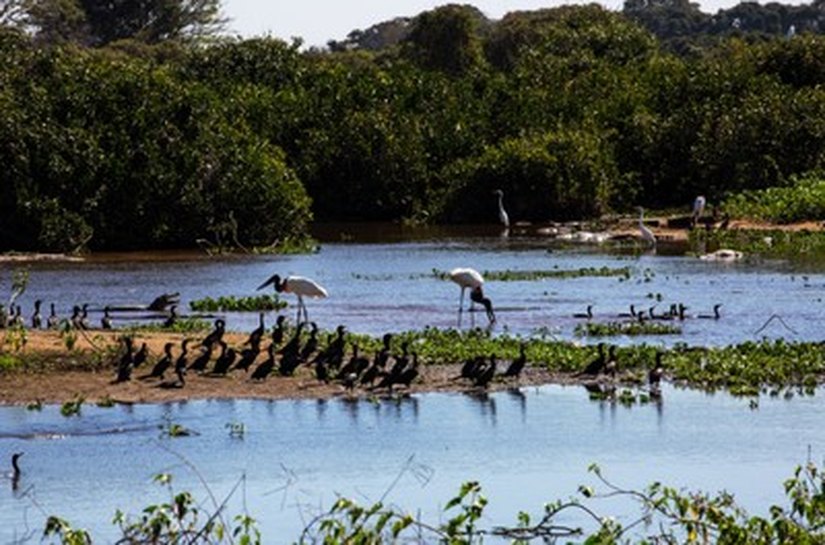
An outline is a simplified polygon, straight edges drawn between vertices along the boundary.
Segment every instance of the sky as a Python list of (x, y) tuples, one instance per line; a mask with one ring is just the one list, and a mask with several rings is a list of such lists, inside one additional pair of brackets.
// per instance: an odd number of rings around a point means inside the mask
[[(401, 16), (413, 16), (430, 9), (450, 2), (446, 0), (360, 0), (356, 2), (337, 0), (295, 0), (283, 1), (261, 0), (222, 0), (223, 12), (230, 19), (229, 32), (246, 38), (264, 35), (269, 35), (289, 41), (293, 37), (302, 37), (306, 46), (324, 46), (329, 39), (342, 40), (351, 30), (367, 28), (377, 23)], [(489, 19), (500, 19), (507, 12), (519, 10), (532, 10), (573, 3), (567, 0), (453, 0), (453, 3), (467, 3), (479, 8)], [(740, 0), (700, 0), (700, 6), (703, 11), (710, 13), (736, 5)], [(620, 9), (624, 0), (601, 0), (602, 5), (610, 9)]]

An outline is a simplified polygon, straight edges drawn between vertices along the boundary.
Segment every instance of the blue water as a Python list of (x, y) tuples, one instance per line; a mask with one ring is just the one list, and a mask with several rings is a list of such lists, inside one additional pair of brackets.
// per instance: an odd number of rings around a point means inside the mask
[[(257, 295), (256, 287), (274, 273), (303, 275), (315, 279), (329, 290), (328, 300), (307, 300), (309, 316), (326, 330), (345, 323), (351, 331), (375, 334), (430, 326), (456, 327), (459, 290), (455, 284), (432, 277), (432, 269), (446, 271), (459, 266), (471, 266), (481, 271), (526, 270), (575, 270), (586, 267), (630, 268), (631, 279), (589, 277), (510, 282), (488, 281), (484, 289), (497, 309), (498, 321), (493, 331), (528, 335), (542, 329), (560, 338), (574, 338), (574, 327), (582, 321), (572, 317), (593, 303), (594, 321), (612, 321), (631, 304), (644, 311), (655, 305), (655, 313), (665, 313), (673, 302), (688, 304), (688, 319), (681, 324), (683, 335), (613, 340), (618, 343), (643, 342), (721, 345), (766, 337), (783, 337), (789, 340), (820, 340), (825, 275), (815, 270), (800, 272), (795, 265), (780, 262), (710, 263), (686, 256), (652, 255), (633, 256), (554, 248), (544, 239), (510, 237), (505, 239), (494, 237), (441, 238), (414, 242), (372, 243), (324, 242), (317, 254), (287, 256), (206, 257), (190, 254), (150, 260), (129, 256), (118, 260), (96, 257), (85, 263), (36, 263), (25, 266), (30, 273), (28, 288), (19, 301), (29, 316), (35, 298), (57, 303), (58, 313), (67, 317), (73, 304), (91, 303), (93, 324), (99, 323), (100, 309), (106, 305), (147, 303), (163, 292), (180, 292), (183, 304), (205, 297)], [(228, 313), (228, 328), (249, 331), (257, 325), (256, 313)], [(5, 264), (0, 265), (0, 294), (10, 293), (11, 271), (24, 266)], [(462, 327), (488, 324), (482, 313), (463, 316)], [(695, 319), (696, 314), (710, 314), (715, 303), (723, 303), (721, 320)], [(286, 293), (290, 308), (284, 312), (294, 320), (295, 299)], [(269, 313), (268, 324), (274, 323), (274, 313)]]
[[(338, 493), (368, 503), (381, 499), (438, 523), (441, 508), (464, 481), (479, 480), (491, 501), (482, 526), (513, 523), (520, 509), (539, 514), (544, 502), (574, 495), (579, 484), (599, 485), (586, 467), (596, 461), (608, 478), (622, 487), (641, 487), (657, 480), (673, 486), (714, 492), (724, 489), (734, 493), (742, 505), (758, 514), (783, 498), (781, 481), (810, 456), (819, 463), (825, 453), (825, 436), (821, 427), (825, 406), (821, 393), (815, 397), (761, 400), (758, 410), (750, 410), (746, 401), (721, 394), (713, 395), (667, 388), (661, 405), (622, 406), (589, 400), (583, 388), (547, 386), (500, 392), (481, 398), (458, 394), (426, 394), (396, 401), (209, 401), (110, 408), (84, 407), (80, 417), (63, 418), (55, 405), (34, 413), (21, 407), (0, 407), (0, 460), (16, 450), (25, 452), (19, 493), (0, 486), (0, 542), (8, 542), (32, 529), (40, 531), (46, 514), (58, 514), (106, 541), (116, 534), (109, 522), (116, 507), (134, 515), (148, 503), (168, 500), (168, 493), (151, 479), (158, 472), (171, 472), (176, 490), (190, 490), (207, 508), (211, 505), (202, 478), (219, 502), (245, 477), (229, 503), (229, 514), (246, 510), (258, 519), (267, 542), (285, 543), (297, 537), (306, 522), (333, 503)], [(640, 512), (631, 503), (601, 501), (590, 504), (596, 510), (629, 521)], [(159, 427), (171, 421), (196, 431), (198, 436), (164, 439)], [(228, 423), (244, 423), (244, 438), (230, 437)]]
[[(761, 512), (782, 499), (781, 483), (800, 462), (822, 460), (825, 446), (823, 397), (761, 400), (758, 411), (728, 395), (666, 389), (664, 404), (626, 407), (589, 401), (583, 389), (551, 386), (474, 397), (431, 393), (394, 402), (296, 401), (209, 401), (103, 409), (85, 406), (80, 418), (63, 418), (54, 405), (33, 413), (21, 407), (0, 407), (0, 468), (14, 451), (23, 450), (23, 477), (17, 493), (0, 481), (0, 544), (41, 533), (46, 514), (58, 514), (109, 542), (116, 534), (109, 522), (116, 507), (133, 514), (148, 503), (168, 500), (168, 492), (151, 481), (158, 472), (173, 472), (176, 490), (189, 489), (207, 507), (211, 501), (201, 477), (219, 502), (240, 482), (228, 505), (232, 514), (246, 509), (259, 519), (267, 543), (291, 542), (310, 518), (329, 508), (339, 493), (367, 503), (381, 499), (436, 522), (443, 518), (439, 509), (466, 480), (480, 480), (490, 500), (483, 525), (514, 523), (520, 509), (539, 514), (544, 502), (573, 495), (579, 484), (597, 484), (586, 466), (598, 461), (607, 476), (624, 487), (642, 487), (656, 479), (681, 488), (733, 491), (746, 507)], [(442, 236), (420, 240), (323, 243), (318, 254), (205, 258), (191, 254), (140, 256), (94, 256), (85, 263), (0, 264), (0, 300), (8, 296), (13, 270), (29, 270), (29, 284), (19, 301), (29, 315), (35, 298), (55, 303), (64, 317), (73, 305), (88, 302), (93, 306), (147, 303), (161, 292), (180, 291), (183, 303), (207, 296), (258, 294), (255, 288), (273, 273), (306, 275), (327, 287), (329, 299), (307, 301), (310, 317), (326, 330), (345, 323), (351, 331), (371, 333), (456, 325), (459, 288), (428, 273), (466, 265), (481, 270), (573, 270), (585, 267), (630, 267), (631, 279), (585, 277), (524, 282), (487, 282), (484, 290), (499, 310), (495, 333), (533, 334), (538, 329), (570, 340), (579, 321), (571, 316), (593, 303), (596, 322), (613, 320), (631, 304), (660, 312), (681, 301), (690, 307), (680, 336), (610, 339), (618, 343), (642, 342), (723, 345), (766, 336), (798, 340), (822, 340), (824, 273), (783, 262), (716, 264), (681, 255), (621, 255), (555, 247), (541, 238)], [(631, 505), (606, 502), (594, 506), (627, 522), (639, 512)], [(198, 431), (195, 437), (164, 439), (159, 427), (171, 421)], [(256, 314), (228, 313), (229, 329), (250, 331), (258, 323)], [(714, 303), (724, 303), (720, 320), (697, 319), (695, 314), (710, 313)], [(226, 424), (243, 423), (244, 438), (231, 437)], [(464, 317), (462, 327), (485, 324), (482, 314)], [(294, 319), (294, 301), (289, 297), (288, 315)]]

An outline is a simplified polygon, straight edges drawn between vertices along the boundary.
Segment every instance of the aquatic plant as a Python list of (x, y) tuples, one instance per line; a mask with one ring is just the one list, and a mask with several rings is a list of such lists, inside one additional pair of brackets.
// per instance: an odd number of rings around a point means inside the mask
[[(587, 267), (576, 269), (560, 269), (556, 268), (548, 270), (505, 270), (495, 271), (485, 270), (480, 274), (488, 281), (532, 281), (550, 278), (555, 279), (569, 279), (585, 277), (620, 277), (628, 280), (632, 274), (629, 267), (612, 268), (604, 266), (599, 268), (593, 267)], [(442, 280), (449, 280), (449, 272), (433, 269), (432, 276)]]
[(208, 297), (190, 302), (190, 308), (194, 311), (202, 312), (237, 311), (264, 311), (279, 310), (287, 307), (288, 303), (280, 299), (277, 295), (269, 294), (264, 295), (239, 297), (233, 296), (221, 296), (216, 299)]
[(590, 322), (579, 324), (575, 327), (574, 332), (575, 336), (591, 336), (595, 337), (625, 335), (631, 336), (652, 335), (677, 335), (682, 333), (681, 327), (674, 325), (648, 321), (642, 323), (634, 321), (632, 322), (612, 322), (602, 323)]
[(724, 248), (743, 252), (747, 256), (759, 256), (767, 258), (779, 258), (800, 261), (825, 260), (825, 233), (807, 230), (757, 229), (736, 229), (734, 230), (715, 230), (708, 233), (701, 230), (693, 230), (689, 236), (692, 247), (697, 247), (701, 245), (708, 251)]
[(83, 396), (77, 395), (74, 399), (64, 402), (61, 407), (60, 411), (61, 415), (65, 417), (78, 416), (80, 415), (82, 405), (86, 399)]

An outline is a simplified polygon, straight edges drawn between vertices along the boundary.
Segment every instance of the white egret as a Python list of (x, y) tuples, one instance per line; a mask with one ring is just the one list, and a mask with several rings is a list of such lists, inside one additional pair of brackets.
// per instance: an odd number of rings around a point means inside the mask
[(494, 191), (494, 194), (498, 196), (499, 219), (503, 226), (507, 228), (510, 226), (509, 217), (503, 205), (503, 192), (500, 188)]
[(303, 309), (304, 321), (309, 322), (307, 310), (302, 297), (322, 298), (326, 298), (328, 294), (327, 290), (313, 280), (305, 277), (291, 275), (282, 279), (278, 274), (275, 274), (257, 288), (259, 290), (273, 284), (277, 293), (292, 293), (296, 295), (298, 300), (298, 307), (297, 322), (301, 323), (301, 312)]
[(695, 198), (693, 205), (692, 214), (692, 221), (694, 227), (703, 214), (706, 204), (706, 198), (702, 195), (700, 195)]
[(639, 228), (642, 239), (647, 243), (653, 248), (656, 248), (657, 241), (655, 236), (651, 230), (644, 224), (644, 219), (643, 217), (644, 211), (643, 207), (638, 207), (639, 213), (640, 213), (639, 220)]
[(459, 320), (463, 309), (463, 300), (465, 289), (470, 289), (471, 310), (475, 302), (483, 305), (486, 311), (488, 319), (492, 323), (496, 320), (490, 299), (485, 297), (483, 293), (483, 286), (484, 280), (481, 274), (473, 268), (455, 268), (449, 272), (450, 279), (461, 287), (459, 314)]

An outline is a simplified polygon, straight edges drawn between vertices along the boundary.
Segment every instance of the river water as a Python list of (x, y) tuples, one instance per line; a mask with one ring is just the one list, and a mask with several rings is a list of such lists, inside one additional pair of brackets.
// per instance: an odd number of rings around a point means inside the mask
[[(721, 303), (721, 320), (689, 319), (681, 324), (683, 335), (637, 338), (635, 342), (723, 345), (766, 337), (783, 337), (790, 340), (821, 340), (820, 322), (825, 312), (822, 301), (825, 285), (823, 268), (800, 270), (797, 265), (781, 262), (711, 263), (690, 256), (606, 253), (592, 247), (557, 248), (544, 238), (425, 231), (425, 237), (387, 241), (388, 235), (378, 236), (374, 230), (345, 242), (322, 241), (318, 253), (289, 256), (236, 256), (205, 258), (202, 254), (158, 253), (149, 255), (95, 256), (83, 263), (34, 263), (24, 267), (29, 271), (29, 285), (19, 302), (29, 316), (35, 298), (56, 303), (59, 315), (68, 316), (73, 305), (91, 303), (93, 323), (99, 323), (100, 310), (104, 305), (145, 304), (162, 292), (180, 292), (184, 308), (193, 300), (205, 297), (257, 295), (256, 287), (274, 273), (308, 276), (325, 286), (330, 296), (324, 300), (307, 300), (308, 315), (323, 329), (333, 329), (342, 322), (350, 331), (376, 334), (433, 326), (456, 327), (460, 291), (456, 285), (432, 276), (433, 270), (447, 271), (455, 267), (472, 267), (481, 271), (576, 270), (589, 267), (629, 268), (631, 278), (588, 276), (570, 279), (549, 278), (531, 281), (489, 281), (484, 288), (497, 309), (498, 321), (493, 331), (527, 335), (543, 329), (561, 338), (574, 338), (575, 313), (583, 313), (588, 303), (593, 305), (594, 321), (613, 321), (632, 304), (645, 311), (656, 304), (655, 313), (665, 312), (673, 302), (687, 304), (689, 316), (710, 315), (714, 304)], [(256, 313), (227, 313), (229, 329), (251, 331), (257, 324)], [(0, 294), (10, 292), (11, 272), (24, 266), (4, 264), (0, 266)], [(284, 295), (291, 307), (285, 312), (294, 320), (295, 297)], [(486, 318), (472, 314), (476, 325), (486, 325)], [(474, 325), (466, 315), (461, 327)], [(633, 340), (618, 338), (612, 341), (625, 344)], [(267, 323), (275, 323), (271, 313)]]
[[(12, 452), (23, 451), (23, 475), (18, 492), (0, 482), (0, 544), (40, 534), (46, 514), (59, 514), (107, 542), (117, 534), (109, 522), (116, 507), (133, 514), (148, 503), (168, 500), (168, 494), (151, 480), (160, 471), (173, 473), (176, 490), (188, 489), (208, 505), (202, 477), (219, 501), (241, 482), (228, 504), (230, 513), (246, 509), (259, 520), (267, 544), (295, 540), (304, 524), (342, 494), (367, 503), (381, 498), (437, 522), (440, 508), (465, 480), (479, 480), (491, 501), (482, 525), (513, 523), (519, 509), (538, 514), (544, 502), (573, 495), (579, 484), (595, 484), (586, 466), (598, 461), (607, 476), (622, 486), (641, 487), (655, 480), (692, 489), (733, 491), (746, 507), (761, 512), (782, 499), (781, 481), (810, 456), (820, 462), (825, 451), (823, 398), (762, 399), (756, 411), (739, 398), (666, 388), (663, 404), (628, 407), (590, 401), (582, 388), (550, 386), (501, 392), (482, 397), (430, 393), (395, 401), (208, 401), (112, 408), (84, 407), (80, 417), (63, 418), (55, 405), (34, 413), (22, 407), (0, 407), (0, 469)], [(94, 257), (83, 263), (0, 264), (0, 294), (9, 293), (12, 270), (27, 269), (30, 281), (19, 302), (28, 310), (36, 297), (55, 304), (63, 316), (75, 304), (90, 303), (96, 310), (108, 304), (149, 303), (158, 293), (179, 291), (184, 304), (202, 297), (255, 295), (257, 286), (274, 273), (310, 276), (328, 288), (329, 299), (307, 301), (310, 317), (328, 330), (343, 322), (351, 331), (371, 333), (456, 325), (459, 289), (429, 273), (466, 265), (482, 270), (574, 270), (587, 267), (629, 267), (630, 279), (594, 277), (487, 283), (484, 289), (499, 310), (494, 332), (528, 335), (542, 329), (562, 338), (574, 338), (575, 314), (592, 303), (595, 321), (611, 321), (631, 304), (663, 310), (680, 301), (690, 307), (680, 336), (609, 339), (619, 343), (641, 342), (722, 345), (765, 337), (820, 341), (825, 277), (819, 270), (781, 262), (708, 263), (664, 248), (659, 254), (610, 253), (587, 247), (561, 248), (537, 237), (501, 237), (494, 233), (427, 232), (417, 236), (389, 237), (372, 229), (335, 240), (323, 237), (320, 251), (311, 255), (212, 257), (180, 253)], [(257, 324), (256, 314), (228, 313), (229, 329), (250, 330)], [(605, 503), (594, 506), (627, 521), (638, 512), (630, 504)], [(195, 436), (170, 439), (159, 428), (173, 421), (198, 432)], [(695, 314), (710, 313), (714, 303), (723, 303), (721, 319), (696, 319)], [(230, 436), (228, 424), (244, 424), (243, 438)]]
[[(246, 510), (258, 519), (267, 543), (286, 543), (297, 538), (305, 522), (331, 505), (339, 494), (367, 503), (381, 499), (436, 523), (444, 518), (438, 511), (466, 480), (478, 480), (491, 501), (482, 525), (514, 524), (519, 510), (540, 514), (544, 502), (574, 495), (579, 484), (599, 485), (586, 469), (596, 461), (610, 480), (623, 487), (641, 487), (657, 480), (673, 486), (715, 492), (726, 488), (747, 508), (764, 515), (769, 505), (783, 501), (781, 482), (810, 455), (820, 462), (825, 446), (821, 423), (825, 415), (823, 396), (761, 400), (758, 410), (750, 410), (746, 401), (721, 394), (712, 395), (666, 388), (662, 405), (621, 406), (588, 400), (584, 388), (546, 386), (494, 393), (484, 397), (455, 394), (426, 394), (396, 401), (209, 401), (111, 408), (83, 407), (81, 417), (64, 418), (54, 405), (34, 413), (22, 407), (0, 407), (0, 453), (22, 451), (23, 476), (17, 494), (7, 485), (0, 487), (0, 542), (6, 543), (41, 529), (45, 514), (58, 514), (106, 542), (116, 534), (109, 522), (116, 507), (135, 515), (146, 504), (168, 500), (168, 493), (151, 480), (159, 471), (173, 473), (176, 490), (191, 490), (199, 502), (211, 507), (201, 476), (220, 503), (244, 475), (246, 480), (229, 502), (228, 513)], [(590, 506), (627, 524), (640, 512), (631, 503), (600, 500)], [(185, 426), (199, 435), (164, 439), (159, 427), (171, 421)], [(243, 423), (244, 437), (231, 437), (228, 424)]]

